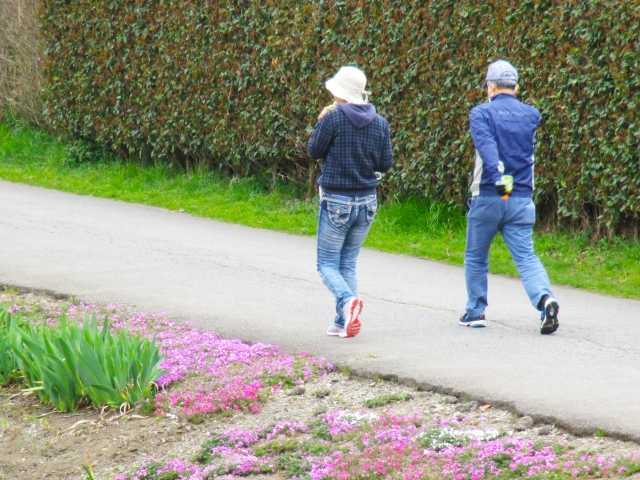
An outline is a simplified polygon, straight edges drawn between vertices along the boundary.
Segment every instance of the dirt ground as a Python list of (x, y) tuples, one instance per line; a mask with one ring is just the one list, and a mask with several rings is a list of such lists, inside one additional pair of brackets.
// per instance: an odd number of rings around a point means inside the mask
[[(214, 415), (197, 425), (176, 418), (145, 416), (135, 411), (124, 414), (111, 409), (100, 412), (90, 408), (69, 414), (58, 412), (40, 403), (36, 395), (23, 392), (16, 386), (0, 388), (0, 479), (85, 479), (82, 464), (92, 464), (98, 479), (113, 478), (118, 475), (133, 472), (150, 456), (160, 460), (192, 458), (209, 436), (232, 428), (253, 429), (284, 421), (309, 421), (318, 411), (343, 409), (358, 410), (364, 408), (365, 400), (393, 393), (410, 394), (411, 400), (389, 404), (378, 409), (398, 414), (420, 413), (434, 421), (453, 417), (462, 400), (427, 392), (417, 392), (409, 387), (390, 382), (350, 377), (338, 371), (305, 382), (303, 394), (295, 396), (281, 390), (271, 396), (258, 414), (237, 412), (231, 416)], [(576, 437), (552, 426), (535, 425), (525, 430), (513, 433), (514, 437), (542, 440), (546, 443), (568, 442), (579, 451), (618, 456), (640, 451), (640, 445), (605, 437)], [(513, 431), (519, 417), (510, 412), (482, 405), (478, 410), (464, 414), (472, 425), (485, 429)], [(50, 306), (62, 301), (43, 295), (21, 295), (0, 293), (0, 305), (17, 301)], [(272, 474), (271, 479), (284, 478)], [(324, 390), (325, 395), (313, 395)]]

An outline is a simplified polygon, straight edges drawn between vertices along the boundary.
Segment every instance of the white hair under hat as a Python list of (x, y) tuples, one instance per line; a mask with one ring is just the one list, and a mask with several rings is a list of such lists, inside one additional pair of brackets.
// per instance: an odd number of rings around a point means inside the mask
[(367, 97), (371, 93), (365, 90), (367, 80), (364, 72), (355, 67), (347, 66), (340, 68), (336, 75), (327, 81), (325, 85), (327, 89), (336, 97), (344, 100), (349, 103), (358, 104), (362, 104), (367, 103)]

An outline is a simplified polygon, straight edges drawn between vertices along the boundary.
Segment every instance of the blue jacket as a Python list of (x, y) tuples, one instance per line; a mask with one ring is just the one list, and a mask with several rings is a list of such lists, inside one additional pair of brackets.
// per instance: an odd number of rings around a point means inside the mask
[(476, 150), (476, 162), (471, 190), (472, 195), (497, 196), (495, 185), (502, 175), (510, 175), (514, 177), (513, 197), (531, 197), (533, 188), (534, 142), (534, 135), (539, 125), (541, 116), (536, 108), (518, 101), (513, 94), (499, 94), (492, 97), (491, 101), (472, 108), (469, 116), (471, 134)]
[(338, 104), (338, 107), (328, 112), (316, 125), (308, 144), (308, 154), (315, 159), (324, 159), (322, 166), (322, 173), (317, 181), (325, 193), (351, 196), (362, 196), (376, 193), (377, 180), (374, 172), (386, 173), (392, 165), (392, 148), (388, 121), (378, 115), (372, 104)]

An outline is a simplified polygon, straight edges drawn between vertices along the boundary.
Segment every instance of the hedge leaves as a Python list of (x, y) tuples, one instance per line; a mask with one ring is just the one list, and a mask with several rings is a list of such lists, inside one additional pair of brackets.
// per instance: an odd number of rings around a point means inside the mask
[(356, 64), (369, 75), (373, 104), (391, 121), (395, 146), (395, 168), (386, 185), (395, 192), (424, 195), (460, 204), (466, 199), (473, 154), (467, 119), (470, 108), (486, 99), (480, 87), (488, 62), (506, 57), (520, 69), (522, 98), (540, 108), (544, 119), (538, 135), (536, 198), (544, 219), (565, 221), (599, 233), (637, 229), (640, 179), (638, 114), (640, 53), (640, 5), (639, 1), (515, 0), (484, 1), (418, 0), (321, 1), (299, 0), (44, 0), (42, 20), (48, 51), (45, 73), (50, 118), (57, 129), (74, 137), (93, 140), (126, 158), (193, 165), (202, 163), (242, 174), (258, 171), (285, 172), (303, 180), (308, 161), (305, 151), (307, 128), (330, 99), (322, 84), (342, 64)]

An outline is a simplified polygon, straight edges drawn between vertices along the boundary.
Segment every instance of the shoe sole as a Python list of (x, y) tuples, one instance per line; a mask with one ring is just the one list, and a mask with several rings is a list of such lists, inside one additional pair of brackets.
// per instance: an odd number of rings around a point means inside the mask
[(559, 304), (555, 301), (551, 301), (545, 308), (545, 318), (541, 325), (540, 330), (541, 334), (546, 335), (553, 333), (558, 330), (559, 326), (559, 322), (557, 317), (559, 310)]
[(459, 321), (459, 325), (466, 326), (472, 328), (482, 328), (486, 327), (485, 320), (477, 320), (475, 321), (469, 322), (465, 322)]
[(348, 318), (345, 319), (345, 330), (344, 334), (338, 335), (343, 338), (348, 338), (355, 337), (360, 331), (361, 327), (361, 323), (359, 320), (359, 316), (363, 308), (363, 302), (360, 298), (355, 298), (351, 303), (349, 309), (349, 313)]
[(330, 336), (340, 336), (340, 332), (339, 331), (333, 332), (331, 332), (327, 331), (327, 335)]
[(354, 319), (350, 324), (350, 325), (347, 329), (347, 333), (345, 338), (349, 338), (354, 337), (360, 332), (361, 328), (361, 323), (358, 319)]

